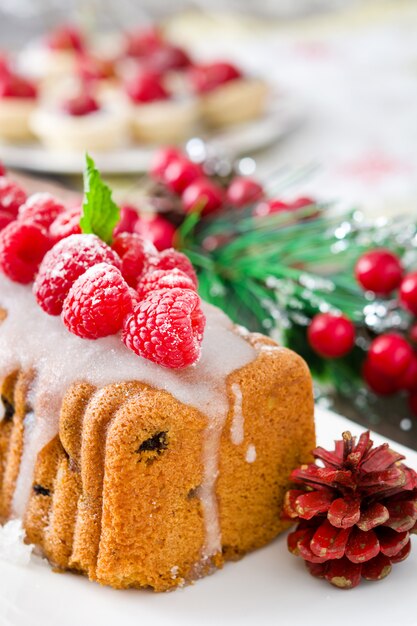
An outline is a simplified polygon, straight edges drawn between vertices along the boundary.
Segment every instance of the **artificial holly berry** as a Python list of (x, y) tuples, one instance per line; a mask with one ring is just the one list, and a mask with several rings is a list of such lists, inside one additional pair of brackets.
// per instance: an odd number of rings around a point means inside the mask
[(185, 212), (188, 213), (197, 210), (201, 211), (201, 215), (208, 215), (215, 212), (217, 210), (222, 206), (224, 195), (222, 188), (217, 185), (207, 178), (203, 177), (191, 183), (185, 190), (182, 195), (182, 202)]
[(362, 434), (357, 442), (350, 432), (343, 433), (343, 439), (335, 442), (334, 452), (317, 447), (312, 454), (321, 463), (304, 465), (292, 472), (291, 479), (297, 487), (288, 491), (285, 497), (284, 512), (289, 518), (298, 522), (297, 528), (288, 535), (288, 549), (294, 554), (303, 558), (311, 574), (323, 578), (339, 588), (352, 588), (359, 584), (361, 577), (370, 580), (380, 580), (389, 574), (393, 564), (405, 559), (410, 552), (410, 532), (415, 532), (417, 519), (417, 473), (402, 463), (403, 456), (390, 449), (388, 443), (374, 448), (368, 431)]
[(144, 238), (150, 240), (159, 252), (173, 247), (176, 229), (170, 222), (163, 217), (158, 215), (156, 215), (147, 219), (143, 218), (139, 218), (135, 225), (135, 231)]
[(357, 280), (364, 289), (369, 290), (381, 295), (388, 295), (399, 286), (402, 278), (403, 270), (401, 263), (398, 257), (388, 250), (382, 249), (376, 249), (362, 255), (357, 262), (355, 268), (355, 272)]
[(390, 377), (397, 378), (404, 374), (409, 365), (413, 355), (412, 348), (404, 338), (397, 334), (393, 333), (386, 333), (375, 338), (369, 347), (368, 358), (376, 370), (386, 377)]
[(176, 159), (169, 163), (164, 173), (163, 181), (169, 190), (177, 194), (181, 194), (187, 187), (202, 175), (201, 167), (197, 164), (183, 157), (184, 158)]
[(178, 148), (170, 146), (166, 146), (168, 147), (161, 148), (155, 152), (151, 162), (150, 171), (150, 175), (154, 180), (161, 181), (163, 180), (165, 172), (169, 164), (176, 160), (184, 158), (183, 154)]
[(314, 317), (308, 329), (308, 340), (311, 347), (321, 356), (327, 358), (339, 358), (345, 355), (351, 351), (354, 345), (355, 337), (355, 329), (353, 323), (345, 316), (340, 314), (326, 313), (320, 313)]
[(276, 199), (269, 200), (265, 200), (259, 203), (254, 209), (253, 214), (256, 217), (263, 217), (274, 214), (278, 213), (287, 212), (291, 210), (290, 205), (286, 202)]
[(363, 365), (362, 374), (365, 381), (371, 390), (375, 393), (381, 395), (390, 395), (397, 392), (400, 387), (397, 379), (383, 374), (372, 363), (369, 358), (366, 358)]
[(417, 315), (417, 272), (413, 272), (406, 275), (401, 283), (400, 290), (400, 301), (403, 307), (415, 315)]
[(264, 195), (264, 189), (257, 181), (251, 178), (242, 176), (238, 176), (232, 180), (226, 192), (226, 201), (233, 206), (239, 208), (260, 200)]

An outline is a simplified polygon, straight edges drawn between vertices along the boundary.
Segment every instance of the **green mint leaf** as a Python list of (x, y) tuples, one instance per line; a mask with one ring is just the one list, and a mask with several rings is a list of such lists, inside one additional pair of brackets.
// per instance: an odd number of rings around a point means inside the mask
[(104, 183), (98, 170), (96, 169), (94, 160), (86, 153), (86, 167), (84, 173), (84, 195), (80, 225), (82, 233), (90, 234), (94, 234), (110, 245), (112, 241), (113, 230), (120, 220), (120, 210), (112, 198), (112, 192), (108, 186)]

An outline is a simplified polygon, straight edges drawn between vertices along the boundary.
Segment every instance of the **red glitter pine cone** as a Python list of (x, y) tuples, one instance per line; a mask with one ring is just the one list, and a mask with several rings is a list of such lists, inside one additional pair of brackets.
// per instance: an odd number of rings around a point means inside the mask
[(352, 588), (358, 585), (362, 578), (369, 580), (380, 580), (389, 574), (393, 564), (402, 561), (409, 555), (411, 547), (410, 533), (417, 533), (417, 473), (402, 463), (404, 456), (392, 450), (387, 443), (374, 448), (368, 431), (359, 436), (358, 444), (350, 432), (343, 433), (343, 439), (335, 442), (334, 452), (318, 447), (312, 453), (319, 464), (304, 465), (292, 472), (291, 479), (298, 487), (288, 491), (285, 498), (284, 511), (286, 516), (299, 522), (296, 529), (288, 535), (288, 548), (290, 552), (303, 558), (311, 574), (323, 578), (338, 588)]

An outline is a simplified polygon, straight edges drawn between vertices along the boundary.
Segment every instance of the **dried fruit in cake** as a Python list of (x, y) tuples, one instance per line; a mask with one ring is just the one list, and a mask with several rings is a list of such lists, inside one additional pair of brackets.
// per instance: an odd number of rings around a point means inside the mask
[(121, 233), (115, 237), (112, 246), (113, 250), (118, 254), (122, 262), (121, 272), (124, 278), (130, 287), (136, 287), (141, 276), (145, 268), (149, 263), (150, 259), (157, 256), (157, 250), (150, 241), (146, 240), (136, 233)]
[(48, 193), (36, 193), (29, 197), (24, 204), (21, 205), (19, 209), (18, 216), (19, 221), (30, 222), (36, 223), (47, 229), (48, 229), (57, 217), (59, 215), (65, 212), (66, 208), (63, 203)]
[(0, 209), (10, 214), (14, 217), (17, 217), (18, 211), (21, 205), (26, 201), (27, 197), (26, 193), (19, 184), (3, 176), (0, 179)]
[(222, 205), (224, 198), (224, 194), (223, 189), (206, 177), (201, 177), (190, 184), (185, 190), (182, 195), (182, 202), (185, 212), (188, 213), (192, 211), (199, 210), (204, 215), (210, 214), (218, 210)]
[(34, 278), (40, 264), (51, 244), (48, 234), (40, 225), (33, 223), (22, 223), (17, 221), (13, 221), (0, 232), (0, 269), (7, 277), (16, 282), (24, 284), (30, 283)]
[(59, 315), (62, 310), (63, 303), (71, 287), (78, 277), (91, 267), (103, 262), (111, 265), (119, 269), (121, 268), (121, 261), (116, 252), (95, 235), (89, 234), (71, 235), (71, 236), (58, 242), (46, 255), (39, 269), (34, 286), (34, 293), (38, 303), (45, 312), (51, 315)]
[(178, 288), (196, 290), (196, 287), (193, 281), (188, 275), (178, 268), (167, 270), (158, 270), (144, 274), (138, 283), (137, 290), (141, 299), (145, 298), (151, 291), (157, 290)]
[(63, 304), (62, 317), (64, 323), (70, 332), (82, 338), (93, 340), (117, 333), (122, 327), (123, 320), (132, 309), (132, 299), (129, 288), (119, 269), (107, 263), (100, 263), (88, 269), (74, 282)]
[(242, 73), (237, 67), (230, 63), (226, 62), (213, 62), (215, 63), (210, 63), (195, 65), (190, 69), (190, 77), (191, 83), (195, 91), (200, 94), (209, 92), (226, 83), (240, 78), (242, 77)]
[(176, 369), (190, 366), (198, 360), (201, 352), (201, 346), (205, 324), (205, 317), (201, 309), (201, 300), (195, 292), (185, 289), (174, 288), (163, 290), (153, 291), (135, 307), (133, 311), (126, 319), (123, 326), (123, 340), (126, 346), (138, 355), (165, 367)]
[(150, 260), (149, 269), (152, 270), (170, 270), (176, 268), (182, 271), (190, 277), (196, 287), (198, 284), (198, 280), (192, 264), (184, 254), (172, 248), (170, 248), (161, 252), (157, 257)]

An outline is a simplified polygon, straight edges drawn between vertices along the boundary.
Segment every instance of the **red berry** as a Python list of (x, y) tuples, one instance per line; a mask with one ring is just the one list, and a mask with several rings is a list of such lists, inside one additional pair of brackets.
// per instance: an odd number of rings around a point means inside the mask
[(114, 77), (115, 73), (114, 63), (110, 60), (84, 53), (78, 56), (77, 61), (77, 67), (76, 69), (77, 73), (83, 81), (93, 81), (109, 79)]
[(399, 387), (395, 378), (383, 375), (372, 363), (368, 357), (364, 363), (362, 371), (363, 378), (372, 391), (380, 395), (390, 395), (398, 391)]
[(81, 52), (84, 48), (84, 42), (80, 30), (71, 25), (63, 25), (53, 31), (48, 37), (46, 42), (49, 48), (53, 50), (68, 51), (74, 51)]
[(355, 329), (353, 323), (346, 317), (342, 315), (329, 313), (320, 313), (314, 317), (308, 329), (308, 340), (313, 350), (323, 357), (328, 358), (339, 358), (345, 355), (351, 351), (354, 345), (355, 337)]
[(161, 216), (157, 215), (147, 219), (140, 218), (135, 225), (135, 231), (143, 237), (151, 241), (159, 251), (160, 251), (173, 247), (176, 229), (171, 223)]
[(113, 242), (112, 247), (121, 259), (122, 263), (121, 271), (124, 278), (131, 287), (136, 287), (139, 279), (152, 257), (156, 257), (157, 253), (156, 249), (150, 241), (144, 239), (136, 233), (122, 233), (117, 235)]
[(14, 217), (9, 213), (6, 212), (2, 210), (0, 210), (0, 231), (4, 229), (8, 224), (14, 221)]
[(402, 277), (403, 271), (400, 261), (397, 256), (388, 250), (382, 249), (377, 249), (364, 254), (359, 259), (356, 264), (355, 271), (357, 280), (364, 289), (372, 291), (378, 294), (385, 295), (390, 293), (399, 286)]
[(417, 322), (410, 327), (409, 334), (410, 341), (411, 341), (416, 344), (417, 344)]
[(239, 177), (235, 177), (231, 182), (226, 193), (226, 201), (235, 207), (240, 208), (262, 199), (264, 195), (264, 189), (257, 181), (251, 178), (241, 176)]
[(162, 180), (171, 191), (177, 194), (181, 194), (192, 182), (201, 177), (202, 173), (201, 168), (198, 164), (194, 163), (183, 157), (183, 158), (172, 160), (167, 166)]
[(253, 216), (262, 217), (275, 214), (277, 213), (288, 212), (292, 210), (292, 207), (287, 203), (277, 199), (273, 200), (266, 200), (259, 203), (255, 208), (253, 212)]
[(413, 391), (415, 392), (411, 393), (408, 400), (410, 409), (412, 411), (413, 415), (417, 417), (417, 391)]
[(70, 236), (70, 235), (81, 234), (80, 220), (82, 210), (80, 206), (75, 206), (66, 210), (58, 215), (51, 225), (49, 232), (54, 243), (55, 243)]
[(26, 201), (27, 197), (25, 191), (16, 183), (4, 177), (0, 178), (0, 209), (10, 214), (14, 217), (17, 217), (19, 207)]
[(139, 104), (149, 103), (162, 100), (166, 100), (170, 98), (170, 95), (163, 83), (162, 77), (158, 74), (140, 71), (135, 77), (126, 82), (126, 90), (128, 95), (133, 102)]
[(50, 226), (58, 216), (66, 211), (65, 206), (58, 200), (48, 193), (36, 193), (29, 197), (24, 204), (20, 206), (18, 216), (19, 221), (24, 222), (32, 222), (40, 225), (48, 229)]
[(397, 382), (399, 388), (412, 391), (417, 390), (417, 355), (413, 354), (407, 368), (402, 375), (398, 378)]
[(158, 364), (170, 368), (184, 368), (196, 362), (200, 356), (205, 322), (205, 317), (201, 309), (201, 300), (195, 292), (187, 289), (174, 288), (170, 289), (153, 291), (133, 309), (133, 313), (126, 318), (123, 327), (123, 334), (122, 338), (127, 347), (137, 354)]
[(190, 71), (190, 79), (194, 89), (198, 93), (205, 93), (211, 91), (227, 82), (241, 78), (242, 74), (239, 69), (230, 63), (226, 62), (213, 62), (215, 63), (202, 64), (193, 66)]
[(126, 53), (128, 56), (139, 57), (145, 57), (151, 54), (165, 43), (164, 42), (160, 30), (154, 27), (150, 27), (150, 28), (132, 32), (126, 34)]
[(216, 185), (210, 180), (206, 178), (199, 178), (189, 185), (182, 194), (182, 202), (185, 212), (187, 213), (200, 209), (203, 215), (207, 215), (212, 213), (219, 209), (222, 205), (224, 197), (223, 189)]
[(182, 159), (186, 158), (185, 157), (180, 149), (173, 147), (169, 146), (167, 147), (161, 148), (156, 151), (153, 156), (150, 167), (150, 174), (152, 178), (159, 181), (163, 180), (165, 172), (169, 164), (176, 160)]
[(51, 315), (57, 315), (61, 313), (64, 300), (76, 279), (92, 266), (101, 263), (106, 263), (120, 269), (121, 261), (116, 252), (96, 236), (91, 234), (75, 234), (59, 241), (46, 255), (39, 269), (34, 286), (34, 293), (38, 303), (45, 312)]
[(11, 72), (9, 60), (4, 55), (0, 55), (0, 78), (5, 75), (7, 75)]
[(149, 292), (156, 290), (177, 288), (188, 289), (195, 291), (196, 288), (194, 283), (189, 276), (182, 271), (176, 268), (169, 270), (158, 270), (149, 272), (143, 275), (138, 284), (137, 290), (141, 299), (145, 298)]
[(184, 49), (171, 44), (165, 43), (164, 45), (158, 48), (149, 55), (144, 64), (146, 69), (153, 72), (162, 74), (168, 71), (175, 70), (180, 70), (190, 66), (191, 62), (190, 58)]
[(72, 116), (77, 117), (85, 116), (91, 114), (100, 110), (100, 106), (96, 99), (92, 97), (90, 93), (82, 93), (78, 95), (67, 100), (62, 103), (61, 107), (64, 112)]
[(196, 288), (198, 285), (198, 280), (194, 269), (188, 258), (182, 253), (172, 248), (162, 251), (157, 258), (151, 260), (149, 269), (150, 271), (157, 270), (165, 270), (178, 269), (184, 272), (186, 275), (190, 277)]
[(132, 300), (129, 287), (123, 278), (120, 271), (115, 267), (106, 263), (99, 263), (85, 271), (73, 284), (63, 304), (62, 319), (69, 331), (78, 336), (87, 339), (96, 339), (117, 333), (121, 329), (124, 318), (132, 311)]
[(378, 336), (371, 344), (368, 353), (368, 358), (374, 367), (382, 374), (389, 377), (397, 378), (403, 374), (409, 365), (413, 355), (412, 348), (405, 339), (398, 335), (393, 333), (388, 333)]
[(46, 231), (39, 225), (32, 223), (21, 223), (14, 220), (0, 232), (0, 269), (7, 277), (16, 282), (26, 284), (32, 281), (43, 258), (50, 247), (50, 239)]
[(115, 237), (119, 234), (124, 232), (127, 233), (133, 233), (135, 230), (135, 226), (139, 218), (138, 211), (133, 207), (126, 205), (121, 207), (121, 217), (119, 222), (115, 229), (113, 234)]
[(6, 175), (6, 169), (3, 163), (1, 161), (0, 164), (0, 177), (2, 177)]
[(406, 275), (401, 283), (400, 290), (400, 301), (404, 308), (408, 310), (415, 315), (417, 315), (417, 272), (413, 272)]
[(309, 197), (300, 197), (288, 203), (291, 209), (295, 210), (307, 207), (308, 206), (315, 204), (315, 200)]
[(37, 95), (37, 88), (32, 82), (16, 75), (9, 73), (0, 75), (0, 98), (36, 99)]

